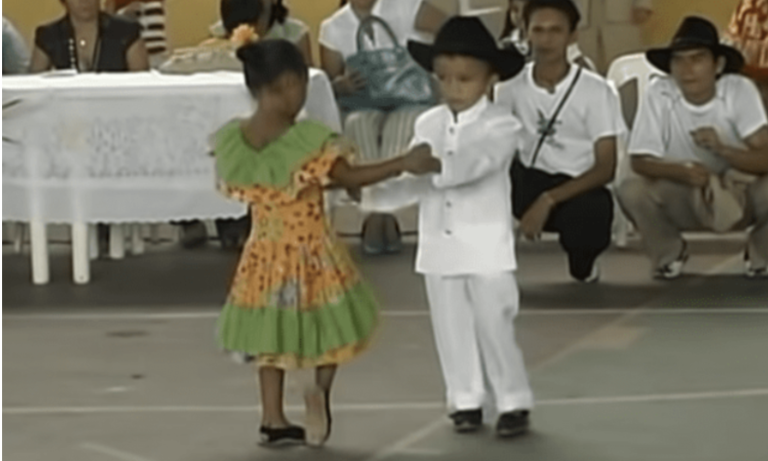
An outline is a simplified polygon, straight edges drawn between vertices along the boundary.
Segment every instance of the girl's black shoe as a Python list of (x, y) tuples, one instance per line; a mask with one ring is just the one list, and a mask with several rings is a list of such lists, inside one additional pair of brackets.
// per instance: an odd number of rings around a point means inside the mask
[(262, 426), (259, 431), (260, 435), (260, 445), (265, 446), (273, 446), (293, 444), (303, 444), (305, 440), (305, 430), (301, 427), (292, 425), (284, 428), (269, 428)]

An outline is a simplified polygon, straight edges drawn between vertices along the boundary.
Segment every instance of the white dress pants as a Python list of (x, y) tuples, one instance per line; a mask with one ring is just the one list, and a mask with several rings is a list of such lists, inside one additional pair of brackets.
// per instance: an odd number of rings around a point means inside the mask
[(519, 309), (519, 291), (513, 271), (491, 274), (456, 276), (425, 275), (426, 285), (437, 348), (446, 386), (447, 402), (450, 411), (479, 409), (487, 405), (491, 396), (499, 413), (533, 408), (533, 397), (529, 384), (522, 353), (515, 340), (514, 321)]

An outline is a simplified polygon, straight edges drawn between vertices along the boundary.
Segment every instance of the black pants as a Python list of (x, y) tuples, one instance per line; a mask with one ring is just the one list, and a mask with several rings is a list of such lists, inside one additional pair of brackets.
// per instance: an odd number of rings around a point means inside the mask
[[(568, 255), (570, 273), (574, 278), (582, 280), (589, 276), (596, 258), (609, 247), (611, 240), (611, 233), (614, 211), (613, 197), (606, 188), (602, 187), (584, 193), (556, 206), (545, 225), (544, 231), (558, 233), (561, 246)], [(527, 168), (516, 160), (513, 164), (511, 172), (513, 193), (513, 214), (519, 220), (541, 194), (573, 179), (572, 177), (562, 174), (554, 175), (535, 169)]]

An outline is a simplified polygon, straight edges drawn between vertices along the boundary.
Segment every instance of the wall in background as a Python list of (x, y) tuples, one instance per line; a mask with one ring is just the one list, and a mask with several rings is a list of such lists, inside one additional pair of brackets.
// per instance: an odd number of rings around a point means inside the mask
[[(667, 43), (673, 34), (682, 18), (689, 14), (701, 14), (713, 20), (722, 30), (739, 0), (656, 0), (657, 8), (656, 13), (645, 29), (645, 34), (648, 44), (655, 45)], [(171, 47), (193, 46), (208, 37), (208, 25), (217, 20), (219, 0), (167, 0), (168, 22), (167, 29)], [(31, 43), (35, 27), (43, 23), (51, 21), (62, 15), (63, 10), (58, 0), (3, 0), (3, 14), (10, 19)], [(316, 37), (320, 22), (335, 11), (339, 5), (339, 0), (287, 0), (293, 14), (308, 24), (312, 30), (313, 42)], [(473, 6), (481, 6), (504, 5), (506, 0), (473, 0)], [(451, 4), (455, 0), (432, 0), (443, 5)]]
[(690, 15), (701, 15), (716, 23), (720, 30), (724, 29), (740, 0), (655, 0), (656, 12), (645, 28), (645, 37), (648, 45), (660, 45), (669, 43), (683, 17)]

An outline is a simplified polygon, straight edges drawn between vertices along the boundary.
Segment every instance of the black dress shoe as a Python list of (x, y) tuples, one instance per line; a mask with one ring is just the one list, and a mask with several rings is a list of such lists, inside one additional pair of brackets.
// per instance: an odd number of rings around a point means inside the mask
[(504, 413), (500, 415), (496, 426), (496, 432), (499, 437), (504, 438), (509, 438), (521, 435), (527, 432), (530, 424), (529, 417), (529, 411), (525, 410), (520, 410), (516, 411)]
[(475, 410), (464, 410), (453, 413), (450, 416), (454, 423), (454, 428), (456, 432), (463, 433), (468, 433), (478, 431), (482, 426), (482, 411), (480, 408)]
[(302, 427), (296, 426), (290, 426), (283, 428), (269, 428), (262, 426), (260, 429), (260, 444), (264, 446), (275, 446), (287, 444), (303, 444), (305, 440), (305, 431)]

